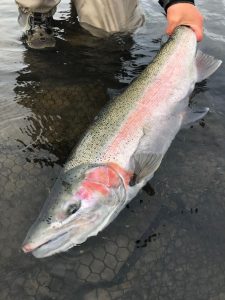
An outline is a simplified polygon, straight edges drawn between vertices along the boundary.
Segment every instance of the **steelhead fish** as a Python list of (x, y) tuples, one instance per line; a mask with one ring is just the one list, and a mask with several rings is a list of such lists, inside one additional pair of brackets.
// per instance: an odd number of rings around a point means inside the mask
[(220, 66), (221, 61), (196, 50), (197, 46), (196, 37), (193, 31), (185, 26), (179, 26), (161, 49), (152, 62), (134, 82), (119, 96), (110, 103), (100, 114), (73, 152), (59, 176), (38, 218), (29, 231), (22, 247), (24, 252), (32, 252), (35, 257), (46, 257), (67, 250), (76, 245), (83, 243), (88, 237), (96, 235), (112, 221), (124, 207), (152, 177), (159, 166), (163, 157), (180, 128), (204, 117), (209, 108), (193, 111), (189, 106), (189, 96), (193, 90), (196, 82), (199, 82), (211, 75)]

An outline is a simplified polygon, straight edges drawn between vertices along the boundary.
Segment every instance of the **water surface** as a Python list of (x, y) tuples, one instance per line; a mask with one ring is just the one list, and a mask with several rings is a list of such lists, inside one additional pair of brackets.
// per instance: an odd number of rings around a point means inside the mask
[[(225, 187), (225, 112), (224, 65), (209, 79), (198, 85), (193, 101), (211, 109), (204, 122), (188, 130), (181, 131), (172, 145), (151, 183), (153, 191), (151, 196), (143, 191), (130, 203), (113, 223), (96, 237), (90, 238), (86, 243), (63, 254), (40, 260), (21, 252), (20, 247), (28, 229), (36, 217), (71, 150), (101, 108), (131, 82), (153, 58), (159, 48), (165, 25), (162, 11), (156, 2), (142, 0), (146, 15), (146, 25), (133, 36), (116, 36), (103, 40), (92, 37), (79, 26), (73, 8), (68, 0), (62, 2), (55, 17), (55, 27), (57, 39), (57, 48), (49, 52), (29, 51), (21, 41), (21, 30), (17, 23), (17, 9), (13, 1), (1, 0), (0, 19), (1, 34), (0, 47), (0, 171), (0, 300), (73, 300), (141, 299), (160, 300), (225, 300), (225, 199), (224, 195)], [(224, 13), (224, 1), (198, 2), (205, 17), (205, 38), (199, 47), (204, 51), (225, 61)]]

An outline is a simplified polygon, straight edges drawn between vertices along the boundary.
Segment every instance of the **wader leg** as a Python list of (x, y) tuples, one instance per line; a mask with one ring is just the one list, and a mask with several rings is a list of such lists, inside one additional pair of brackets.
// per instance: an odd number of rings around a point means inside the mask
[(73, 0), (78, 15), (79, 21), (82, 27), (89, 31), (92, 35), (102, 37), (118, 32), (125, 33), (133, 32), (138, 28), (143, 25), (144, 21), (144, 16), (142, 11), (140, 7), (139, 0), (77, 0)]
[(23, 30), (25, 34), (25, 39), (27, 46), (33, 49), (42, 49), (56, 46), (55, 45), (55, 39), (53, 35), (52, 26), (52, 17), (56, 10), (57, 5), (59, 4), (60, 0), (16, 0), (19, 10), (19, 15), (18, 20), (19, 24), (23, 27)]

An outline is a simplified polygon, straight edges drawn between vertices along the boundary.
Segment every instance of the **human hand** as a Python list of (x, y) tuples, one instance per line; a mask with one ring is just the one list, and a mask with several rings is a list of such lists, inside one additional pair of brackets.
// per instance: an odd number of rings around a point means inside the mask
[(167, 23), (166, 34), (171, 35), (177, 26), (181, 25), (185, 25), (190, 26), (195, 33), (197, 38), (197, 41), (201, 41), (203, 38), (203, 17), (197, 8), (197, 7), (192, 4), (188, 3), (177, 3), (168, 7), (167, 12), (167, 19), (168, 25)]

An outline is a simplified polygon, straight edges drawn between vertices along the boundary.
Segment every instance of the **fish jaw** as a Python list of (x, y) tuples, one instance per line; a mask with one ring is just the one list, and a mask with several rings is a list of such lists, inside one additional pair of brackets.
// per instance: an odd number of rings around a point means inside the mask
[[(119, 168), (115, 171), (115, 166), (102, 165), (100, 166), (93, 166), (85, 168), (85, 172), (79, 176), (75, 176), (80, 182), (71, 183), (75, 180), (71, 174), (77, 170), (71, 170), (65, 174), (61, 175), (56, 182), (51, 193), (38, 218), (29, 230), (21, 249), (26, 253), (32, 253), (35, 257), (40, 258), (50, 256), (56, 253), (62, 252), (67, 250), (86, 241), (90, 237), (96, 235), (112, 221), (122, 209), (126, 200), (126, 190), (125, 185), (128, 181), (127, 176), (124, 180), (118, 172)], [(78, 199), (81, 202), (80, 207), (77, 212), (68, 216), (64, 208)]]
[(25, 241), (27, 240), (25, 239), (22, 249), (24, 252), (25, 253), (31, 253), (36, 257), (46, 257), (50, 255), (51, 255), (53, 249), (57, 248), (58, 249), (60, 247), (67, 241), (69, 233), (67, 232), (66, 232), (59, 235), (54, 238), (51, 238), (45, 242), (41, 241), (40, 240), (39, 245), (36, 240), (36, 243), (29, 242), (31, 243)]
[(66, 227), (59, 230), (55, 230), (53, 229), (45, 232), (45, 237), (38, 237), (35, 242), (30, 240), (35, 238), (28, 235), (23, 244), (22, 249), (25, 253), (31, 253), (37, 258), (41, 258), (48, 257), (57, 253), (64, 252), (75, 246), (79, 245), (85, 242), (90, 236), (95, 236), (107, 226), (118, 214), (122, 209), (125, 205), (112, 207), (104, 205), (102, 205), (98, 208), (98, 212), (96, 214), (96, 210), (90, 217), (90, 213), (85, 212), (84, 218), (80, 217), (80, 218), (76, 220), (75, 224), (71, 222), (71, 227), (69, 228)]
[(112, 212), (108, 207), (102, 206), (98, 212), (87, 218), (80, 217), (80, 219), (75, 221), (76, 223), (71, 222), (70, 226), (65, 226), (57, 230), (53, 228), (45, 231), (45, 236), (39, 236), (35, 241), (34, 235), (29, 236), (29, 233), (23, 244), (22, 249), (25, 253), (31, 253), (37, 258), (41, 258), (48, 257), (57, 253), (64, 252), (75, 246), (79, 245), (86, 241), (90, 237), (95, 235), (105, 227), (107, 222), (107, 216), (109, 219)]

